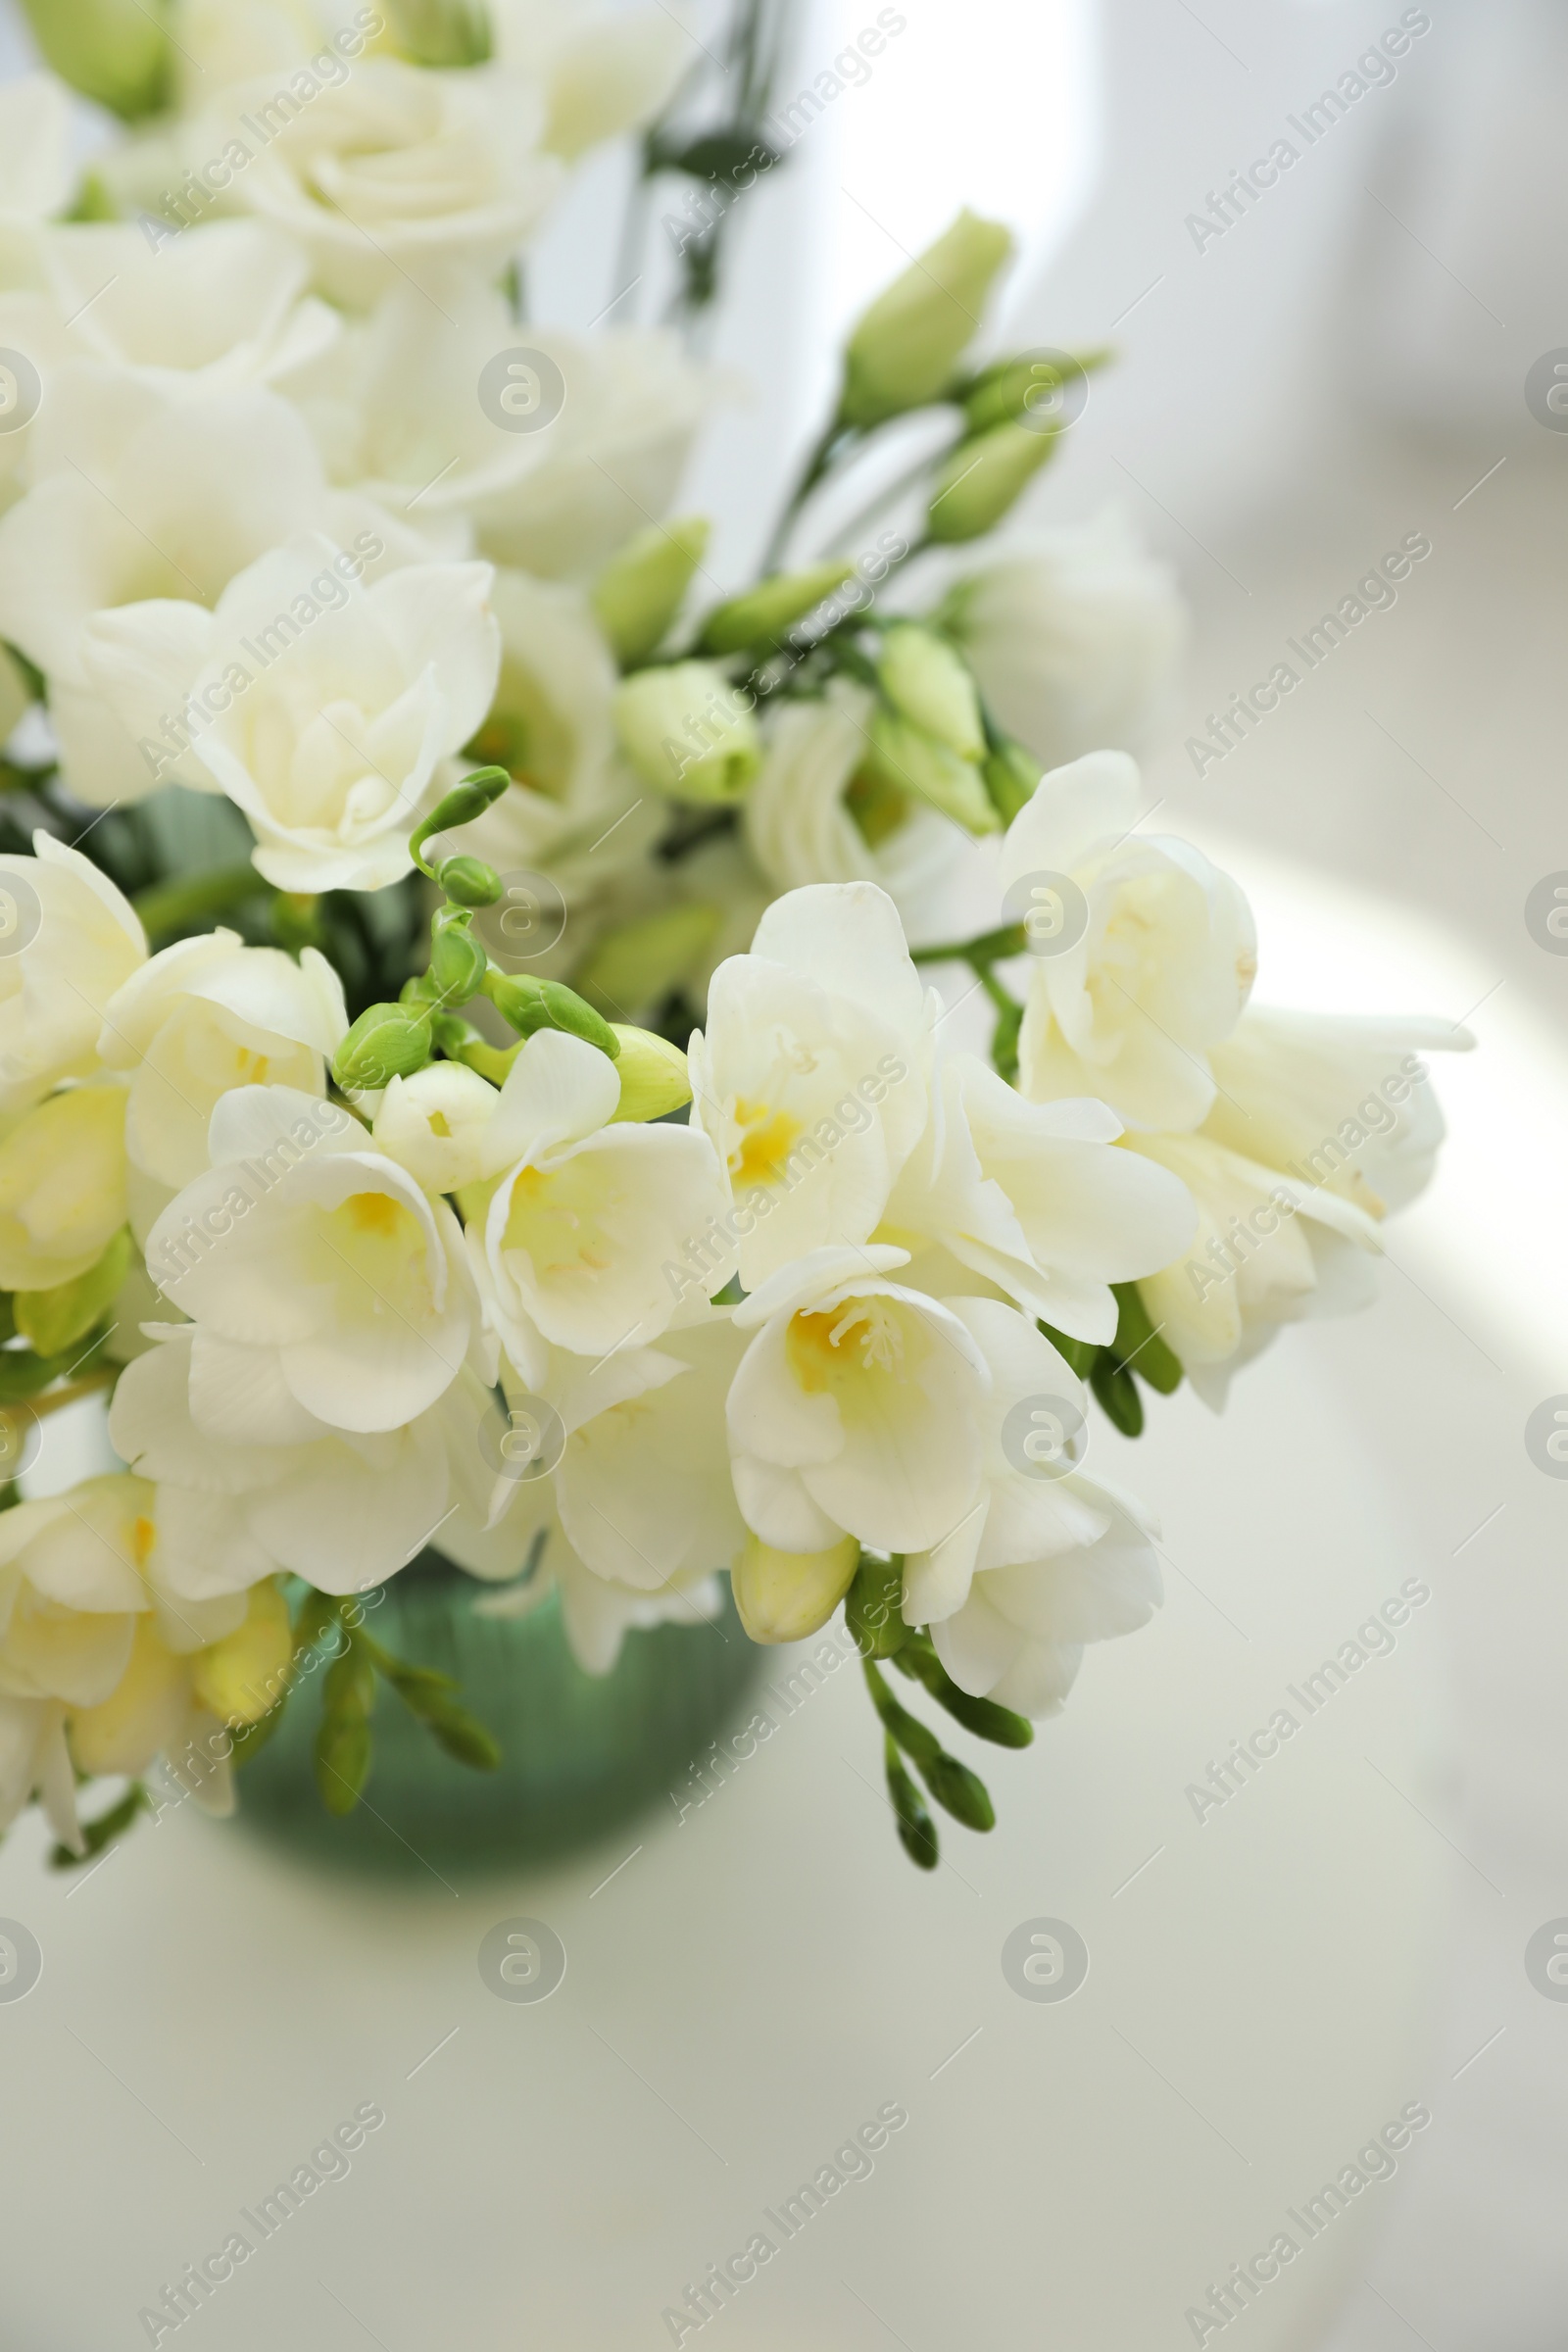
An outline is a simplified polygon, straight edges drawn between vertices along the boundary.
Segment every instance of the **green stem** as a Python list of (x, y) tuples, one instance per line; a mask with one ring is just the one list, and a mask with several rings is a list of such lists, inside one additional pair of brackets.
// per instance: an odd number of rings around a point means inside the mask
[(910, 949), (911, 959), (916, 962), (961, 961), (970, 963), (978, 972), (980, 965), (1007, 959), (1025, 952), (1027, 944), (1022, 924), (1013, 924), (1001, 927), (965, 942), (948, 943)]
[(250, 864), (217, 869), (156, 885), (138, 894), (131, 902), (150, 936), (163, 937), (223, 911), (251, 897), (272, 894), (273, 888)]

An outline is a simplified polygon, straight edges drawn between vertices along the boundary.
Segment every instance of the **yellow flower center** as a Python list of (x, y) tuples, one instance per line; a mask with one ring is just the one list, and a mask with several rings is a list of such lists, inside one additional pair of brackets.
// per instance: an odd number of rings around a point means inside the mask
[(728, 1156), (729, 1173), (742, 1183), (764, 1184), (777, 1181), (803, 1130), (802, 1124), (788, 1113), (764, 1103), (736, 1099), (733, 1117), (740, 1133)]

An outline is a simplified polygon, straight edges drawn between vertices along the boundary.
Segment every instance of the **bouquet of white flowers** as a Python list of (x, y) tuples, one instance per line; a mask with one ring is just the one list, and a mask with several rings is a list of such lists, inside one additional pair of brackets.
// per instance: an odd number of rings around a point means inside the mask
[[(838, 398), (754, 582), (712, 579), (703, 516), (668, 513), (717, 378), (698, 353), (735, 192), (787, 158), (768, 109), (780, 10), (741, 0), (723, 112), (669, 12), (603, 13), (561, 0), (182, 1), (28, 0), (51, 74), (0, 89), (0, 1822), (36, 1796), (69, 1854), (91, 1852), (134, 1817), (157, 1756), (216, 1810), (316, 1660), (320, 1792), (341, 1813), (365, 1788), (378, 1677), (463, 1762), (493, 1765), (496, 1743), (446, 1677), (376, 1642), (361, 1601), (429, 1544), (491, 1587), (475, 1605), (499, 1616), (556, 1601), (580, 1664), (608, 1671), (628, 1630), (733, 1604), (754, 1642), (796, 1642), (843, 1609), (861, 1657), (902, 1840), (929, 1868), (938, 1843), (918, 1787), (972, 1830), (993, 1826), (986, 1788), (893, 1692), (889, 1665), (973, 1735), (1015, 1748), (1065, 1699), (1087, 1643), (1139, 1628), (1161, 1596), (1145, 1509), (1083, 1466), (1092, 1405), (1127, 1434), (1185, 1377), (1212, 1406), (1282, 1322), (1366, 1299), (1380, 1220), (1424, 1184), (1442, 1132), (1422, 1051), (1468, 1042), (1445, 1023), (1251, 1009), (1254, 929), (1242, 890), (1190, 844), (1144, 830), (1131, 745), (1156, 709), (1182, 636), (1175, 591), (1115, 516), (1053, 534), (997, 533), (1074, 417), (1101, 353), (975, 353), (1009, 235), (966, 214), (871, 305), (849, 338)], [(669, 241), (665, 320), (570, 338), (525, 317), (524, 245), (581, 153), (636, 130), (649, 183), (716, 191)], [(97, 1392), (122, 1469), (28, 1497), (44, 1417)], [(122, 114), (126, 129), (77, 172), (67, 80)], [(74, 1793), (93, 1775), (130, 1783), (83, 1828)]]

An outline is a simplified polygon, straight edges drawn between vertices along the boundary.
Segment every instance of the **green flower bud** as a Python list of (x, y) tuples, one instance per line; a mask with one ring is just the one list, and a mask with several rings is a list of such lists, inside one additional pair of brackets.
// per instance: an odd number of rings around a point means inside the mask
[(1035, 431), (1049, 433), (1074, 420), (1088, 397), (1087, 374), (1110, 360), (1109, 350), (1097, 350), (1082, 354), (1027, 354), (999, 362), (979, 373), (964, 397), (963, 408), (968, 437), (975, 436), (1002, 422), (1016, 421)]
[(916, 793), (974, 836), (1000, 830), (1000, 822), (977, 765), (884, 706), (873, 715), (870, 754), (866, 764), (886, 782), (903, 791)]
[(520, 975), (509, 975), (492, 966), (484, 978), (483, 991), (509, 1024), (525, 1038), (549, 1026), (579, 1037), (614, 1060), (618, 1058), (620, 1044), (612, 1029), (592, 1006), (564, 984)]
[(621, 1087), (620, 1101), (612, 1122), (645, 1122), (661, 1118), (691, 1100), (692, 1093), (686, 1055), (678, 1046), (646, 1030), (612, 1022), (612, 1028), (619, 1046), (616, 1067)]
[(446, 794), (416, 829), (410, 839), (410, 852), (423, 872), (432, 872), (419, 854), (426, 839), (475, 820), (510, 787), (513, 778), (505, 767), (493, 765), (478, 769)]
[(473, 938), (468, 926), (470, 918), (466, 911), (438, 926), (433, 941), (428, 975), (436, 996), (445, 1006), (465, 1004), (478, 994), (486, 976), (487, 956), (482, 944)]
[(76, 90), (129, 122), (160, 112), (170, 101), (174, 56), (167, 25), (168, 8), (158, 0), (140, 6), (137, 0), (23, 0), (33, 33), (48, 65)]
[(976, 760), (984, 756), (985, 737), (977, 687), (963, 660), (946, 640), (916, 623), (899, 623), (886, 632), (876, 669), (883, 693), (902, 715), (966, 760)]
[(851, 1535), (825, 1552), (793, 1553), (776, 1549), (752, 1536), (731, 1572), (734, 1602), (750, 1640), (760, 1644), (775, 1644), (804, 1640), (827, 1622), (854, 1582), (860, 1557), (858, 1541)]
[(998, 525), (1036, 471), (1054, 455), (1059, 435), (1004, 421), (954, 450), (939, 470), (927, 519), (928, 536), (940, 543), (956, 543), (979, 537)]
[(385, 1003), (371, 1005), (354, 1022), (333, 1057), (333, 1074), (344, 1089), (382, 1090), (394, 1075), (409, 1076), (425, 1065), (431, 1056), (432, 1036), (429, 1018), (400, 1004)]
[(691, 580), (706, 551), (710, 527), (706, 517), (694, 515), (644, 530), (626, 543), (602, 571), (590, 591), (589, 603), (619, 662), (625, 667), (643, 662), (658, 648), (677, 615)]
[(864, 428), (939, 398), (950, 382), (956, 362), (975, 334), (992, 282), (1014, 249), (1009, 230), (964, 210), (948, 230), (872, 303), (855, 329), (848, 345), (840, 416), (843, 424)]
[(429, 69), (463, 69), (486, 64), (492, 55), (492, 34), (489, 13), (482, 0), (386, 0), (391, 31), (399, 51), (413, 64)]
[(761, 759), (760, 741), (753, 711), (720, 670), (702, 661), (641, 670), (621, 681), (613, 700), (613, 716), (621, 747), (642, 780), (672, 799), (697, 804), (728, 804), (739, 800), (758, 772)]
[(520, 1040), (507, 1048), (496, 1048), (471, 1024), (455, 1014), (439, 1012), (433, 1018), (434, 1041), (441, 1054), (451, 1060), (462, 1062), (495, 1085), (502, 1086), (525, 1041)]
[(93, 1267), (71, 1282), (47, 1290), (16, 1292), (13, 1306), (15, 1328), (41, 1356), (61, 1353), (86, 1336), (108, 1311), (130, 1271), (133, 1245), (128, 1231), (122, 1229)]
[(717, 607), (704, 625), (702, 644), (704, 652), (720, 655), (738, 652), (751, 646), (773, 641), (793, 623), (810, 612), (854, 572), (852, 562), (825, 562), (799, 572), (775, 575), (756, 588)]
[(483, 907), (496, 903), (502, 895), (502, 881), (493, 868), (478, 858), (467, 856), (457, 856), (446, 860), (437, 871), (436, 879), (448, 898), (466, 907)]
[(1040, 762), (1018, 742), (1006, 737), (986, 757), (982, 770), (987, 791), (1004, 826), (1007, 826), (1032, 798), (1044, 772)]
[(599, 940), (574, 977), (579, 993), (600, 1009), (638, 1011), (660, 1004), (682, 984), (710, 950), (723, 919), (719, 908), (702, 901), (672, 906), (609, 932)]

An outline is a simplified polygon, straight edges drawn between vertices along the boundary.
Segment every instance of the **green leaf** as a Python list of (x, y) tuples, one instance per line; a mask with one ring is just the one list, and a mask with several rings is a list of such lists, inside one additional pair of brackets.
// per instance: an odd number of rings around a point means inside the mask
[(914, 1783), (904, 1768), (896, 1741), (889, 1733), (884, 1740), (886, 1779), (896, 1817), (899, 1838), (907, 1855), (920, 1868), (930, 1870), (936, 1867), (940, 1857), (938, 1837), (929, 1813)]
[(1128, 1437), (1137, 1437), (1142, 1433), (1145, 1418), (1143, 1405), (1134, 1377), (1122, 1363), (1106, 1351), (1102, 1351), (1090, 1376), (1093, 1392), (1109, 1418)]
[(1097, 1344), (1068, 1337), (1042, 1320), (1038, 1326), (1041, 1333), (1056, 1349), (1079, 1379), (1090, 1378), (1102, 1350)]
[(1183, 1379), (1183, 1366), (1173, 1351), (1156, 1333), (1136, 1282), (1112, 1285), (1119, 1305), (1118, 1325), (1113, 1345), (1116, 1355), (1159, 1394), (1172, 1394)]
[(134, 1781), (122, 1798), (105, 1813), (81, 1825), (85, 1850), (79, 1853), (62, 1842), (54, 1845), (49, 1858), (51, 1869), (62, 1870), (75, 1868), (101, 1853), (127, 1829), (142, 1810), (150, 1809), (146, 1789), (139, 1781)]

